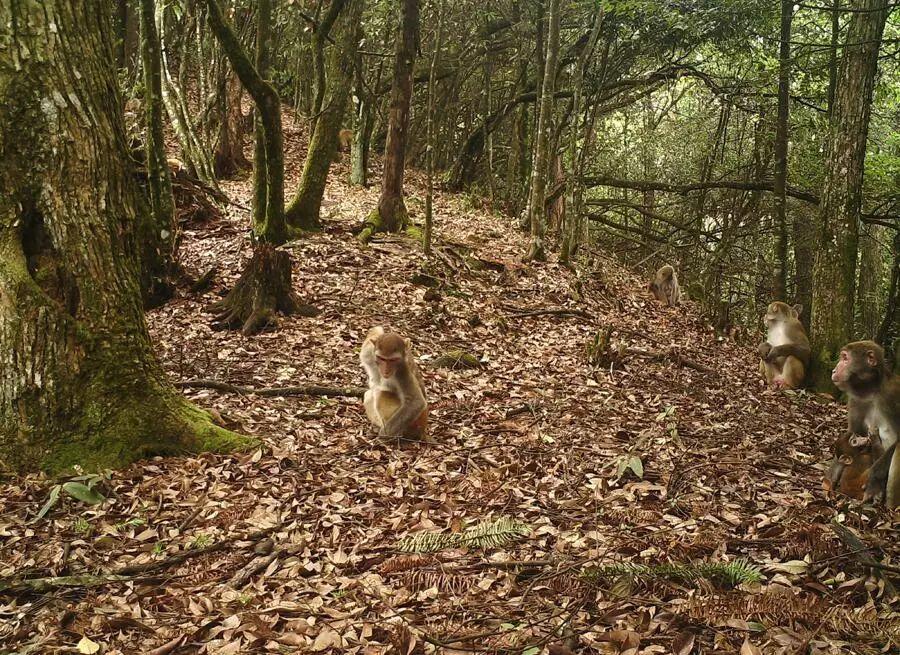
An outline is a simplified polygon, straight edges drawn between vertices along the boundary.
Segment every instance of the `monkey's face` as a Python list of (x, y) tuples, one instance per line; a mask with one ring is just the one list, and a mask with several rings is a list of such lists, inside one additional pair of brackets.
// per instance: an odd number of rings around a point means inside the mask
[(397, 352), (391, 353), (386, 353), (376, 352), (376, 359), (379, 371), (382, 377), (386, 379), (392, 378), (396, 373), (402, 359), (402, 354)]
[(863, 391), (877, 385), (880, 380), (878, 365), (878, 360), (874, 351), (857, 348), (843, 348), (841, 352), (837, 363), (833, 370), (831, 378), (834, 384), (843, 391), (851, 390), (857, 392)]

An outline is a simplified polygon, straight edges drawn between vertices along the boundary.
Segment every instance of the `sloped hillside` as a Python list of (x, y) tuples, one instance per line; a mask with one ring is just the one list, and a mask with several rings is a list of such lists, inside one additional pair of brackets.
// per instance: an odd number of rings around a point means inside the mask
[[(371, 434), (357, 397), (263, 397), (195, 387), (185, 391), (199, 405), (217, 410), (228, 426), (261, 439), (260, 449), (246, 454), (153, 460), (110, 475), (107, 503), (89, 508), (64, 497), (45, 519), (27, 525), (47, 496), (50, 482), (32, 477), (18, 481), (0, 503), (0, 575), (40, 577), (118, 572), (122, 578), (84, 578), (37, 590), (0, 590), (0, 638), (18, 652), (76, 652), (83, 636), (110, 653), (404, 653), (439, 652), (584, 653), (873, 653), (900, 637), (900, 622), (881, 598), (886, 582), (868, 577), (853, 549), (840, 542), (828, 523), (837, 517), (862, 537), (878, 559), (900, 550), (888, 513), (822, 497), (820, 464), (845, 421), (843, 408), (812, 395), (766, 391), (758, 378), (752, 344), (717, 337), (689, 302), (674, 310), (653, 303), (642, 279), (598, 251), (578, 274), (554, 263), (522, 265), (527, 240), (508, 219), (474, 207), (466, 196), (439, 194), (436, 201), (437, 254), (429, 263), (413, 240), (393, 236), (360, 247), (352, 230), (377, 199), (377, 186), (366, 190), (347, 186), (346, 161), (338, 163), (325, 199), (324, 231), (292, 244), (296, 292), (320, 315), (284, 318), (277, 329), (252, 338), (212, 330), (202, 308), (232, 284), (249, 252), (247, 210), (232, 205), (223, 220), (192, 228), (185, 234), (184, 262), (197, 271), (216, 264), (222, 274), (209, 294), (177, 298), (148, 317), (161, 356), (173, 380), (209, 379), (251, 387), (322, 385), (358, 388), (365, 380), (357, 359), (358, 346), (371, 325), (387, 324), (413, 339), (432, 404), (432, 444), (385, 444)], [(287, 124), (289, 188), (294, 188), (305, 148), (295, 126)], [(473, 353), (483, 361), (477, 368), (437, 368), (433, 360), (457, 349)], [(607, 335), (617, 355), (592, 362), (586, 350), (598, 334)], [(422, 179), (413, 172), (408, 182), (412, 216), (422, 220)], [(229, 196), (246, 206), (249, 181), (226, 183)], [(897, 581), (897, 568), (881, 572)]]

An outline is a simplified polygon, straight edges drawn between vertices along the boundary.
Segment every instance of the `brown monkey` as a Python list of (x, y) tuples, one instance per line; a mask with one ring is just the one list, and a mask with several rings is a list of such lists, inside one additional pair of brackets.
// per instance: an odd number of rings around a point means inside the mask
[(869, 470), (873, 462), (880, 454), (880, 442), (876, 443), (868, 437), (846, 433), (835, 441), (834, 448), (834, 457), (823, 482), (823, 489), (828, 493), (836, 491), (853, 498), (861, 500), (864, 496), (864, 491), (868, 480)]
[(338, 134), (339, 151), (344, 152), (349, 152), (353, 141), (353, 131), (349, 129), (341, 129)]
[(681, 293), (677, 276), (672, 266), (668, 265), (663, 265), (657, 272), (653, 281), (649, 284), (649, 288), (654, 295), (660, 302), (664, 302), (667, 306), (675, 306), (679, 304)]
[(763, 317), (767, 330), (766, 340), (757, 347), (761, 360), (759, 368), (767, 383), (777, 388), (797, 388), (804, 380), (811, 351), (805, 330), (799, 318), (803, 305), (790, 306), (785, 303), (777, 301), (771, 303)]
[(411, 353), (411, 343), (395, 333), (386, 331), (381, 327), (374, 327), (369, 332), (360, 351), (360, 361), (367, 374), (369, 387), (364, 396), (364, 405), (368, 418), (379, 430), (379, 437), (403, 437), (421, 439), (426, 435), (428, 409), (424, 389), (424, 381)]
[(891, 374), (886, 365), (883, 348), (872, 341), (859, 341), (848, 344), (842, 348), (837, 364), (832, 373), (832, 380), (837, 387), (848, 394), (848, 433), (852, 435), (869, 436), (879, 440), (878, 449), (881, 453), (869, 470), (864, 499), (878, 501), (883, 498), (888, 507), (894, 507), (900, 504), (900, 454), (897, 450), (896, 444), (900, 431), (900, 377)]

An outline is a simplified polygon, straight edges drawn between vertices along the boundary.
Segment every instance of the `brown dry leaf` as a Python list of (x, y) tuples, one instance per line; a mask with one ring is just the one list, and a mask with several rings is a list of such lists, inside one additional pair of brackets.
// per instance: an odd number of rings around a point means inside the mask
[(688, 655), (693, 650), (696, 636), (693, 632), (683, 631), (677, 635), (673, 641), (672, 648), (673, 655)]
[(740, 655), (762, 655), (762, 650), (757, 646), (753, 644), (746, 638), (741, 646)]

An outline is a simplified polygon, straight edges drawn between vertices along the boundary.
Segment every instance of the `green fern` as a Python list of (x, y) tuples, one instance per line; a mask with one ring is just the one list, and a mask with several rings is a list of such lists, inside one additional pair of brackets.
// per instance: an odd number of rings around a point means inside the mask
[(669, 563), (650, 566), (636, 563), (621, 563), (587, 568), (582, 573), (582, 577), (589, 582), (596, 583), (624, 578), (637, 581), (642, 580), (663, 579), (692, 584), (704, 579), (718, 586), (734, 587), (744, 583), (759, 583), (762, 579), (762, 573), (745, 559), (738, 559), (731, 562), (700, 563), (692, 564)]
[(460, 547), (499, 548), (504, 546), (513, 541), (518, 537), (527, 535), (530, 531), (527, 525), (515, 519), (502, 517), (495, 521), (478, 524), (461, 533), (434, 533), (422, 532), (404, 537), (398, 544), (398, 549), (404, 552), (423, 553), (428, 553), (450, 548)]

